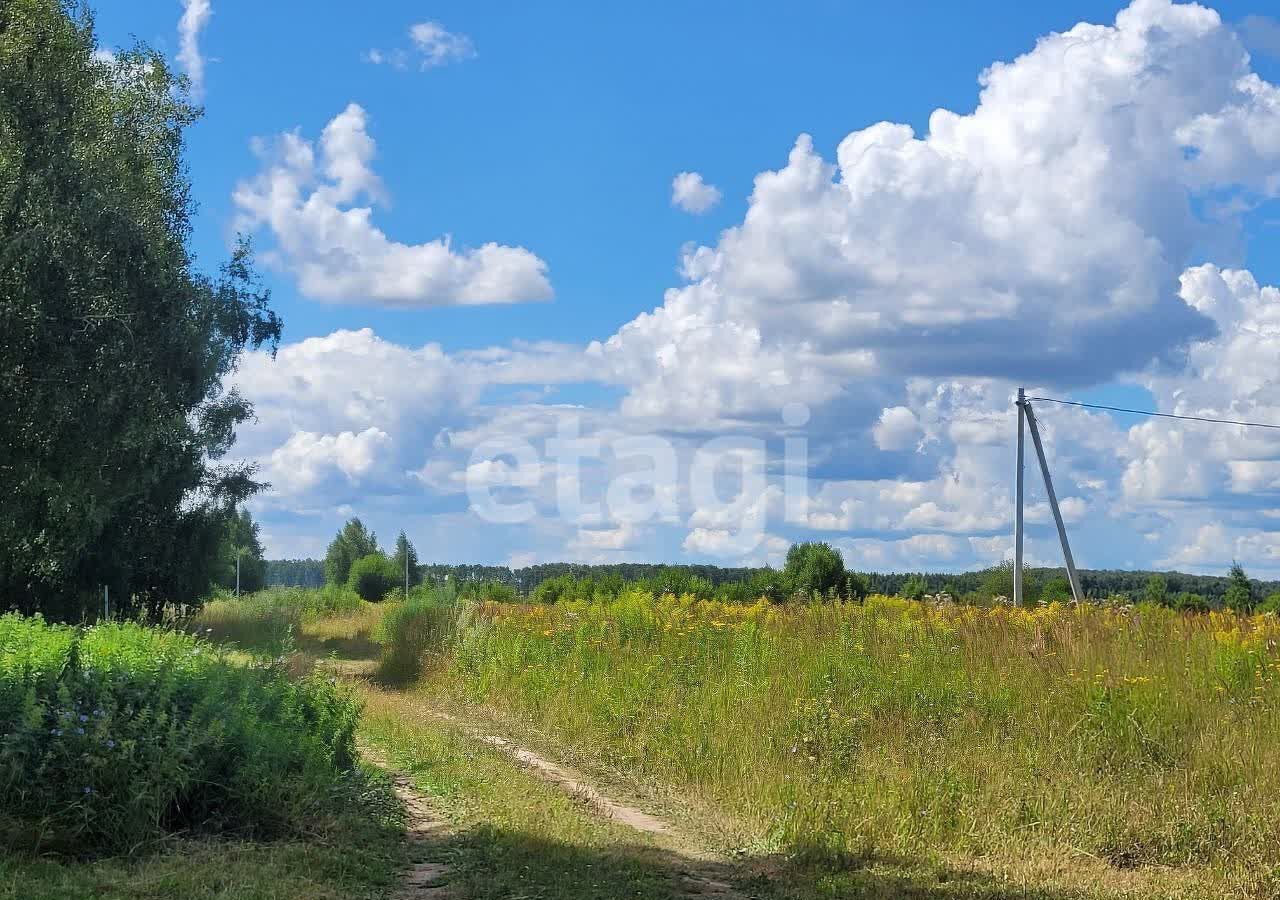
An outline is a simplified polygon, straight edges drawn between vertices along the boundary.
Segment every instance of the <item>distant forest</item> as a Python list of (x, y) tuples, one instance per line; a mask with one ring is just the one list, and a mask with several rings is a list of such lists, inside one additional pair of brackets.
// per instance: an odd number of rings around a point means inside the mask
[[(672, 565), (629, 563), (598, 565), (571, 563), (549, 563), (514, 569), (504, 566), (431, 564), (418, 567), (425, 582), (444, 583), (448, 578), (461, 585), (489, 582), (505, 584), (524, 594), (530, 593), (544, 581), (566, 575), (575, 577), (617, 575), (628, 581), (653, 577), (664, 571), (674, 569), (706, 579), (714, 585), (730, 582), (745, 582), (762, 569), (756, 568), (728, 568), (709, 565)], [(1228, 577), (1165, 572), (1111, 570), (1079, 570), (1081, 587), (1087, 597), (1097, 599), (1119, 596), (1136, 599), (1142, 595), (1150, 577), (1157, 573), (1165, 579), (1169, 594), (1188, 593), (1197, 594), (1216, 605), (1224, 598), (1229, 581)], [(861, 573), (872, 593), (893, 595), (901, 592), (908, 579), (921, 576), (933, 593), (945, 590), (958, 596), (978, 591), (987, 571), (959, 573)], [(298, 560), (267, 560), (266, 585), (271, 586), (321, 587), (324, 583), (323, 560), (302, 559)], [(1058, 568), (1027, 568), (1028, 575), (1042, 583), (1056, 577), (1065, 577), (1065, 570)], [(1255, 595), (1261, 597), (1280, 590), (1280, 582), (1253, 580)]]

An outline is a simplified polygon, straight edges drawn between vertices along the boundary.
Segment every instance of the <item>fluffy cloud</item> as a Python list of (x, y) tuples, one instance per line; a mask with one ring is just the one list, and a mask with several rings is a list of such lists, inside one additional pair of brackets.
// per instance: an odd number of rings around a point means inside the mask
[(376, 64), (385, 64), (400, 70), (406, 70), (416, 65), (419, 70), (427, 70), (474, 58), (476, 54), (474, 43), (465, 35), (450, 32), (437, 22), (429, 21), (412, 25), (409, 29), (410, 47), (390, 50), (372, 49), (365, 54), (366, 61)]
[[(1178, 276), (1205, 235), (1231, 233), (1250, 197), (1275, 194), (1280, 163), (1280, 105), (1275, 88), (1251, 73), (1248, 53), (1212, 10), (1160, 0), (1135, 0), (1110, 27), (1086, 24), (1041, 39), (1029, 53), (983, 72), (978, 107), (967, 116), (938, 109), (921, 137), (905, 125), (883, 122), (847, 135), (830, 162), (802, 135), (783, 168), (758, 175), (744, 222), (724, 233), (717, 245), (690, 251), (685, 262), (686, 285), (668, 292), (662, 306), (637, 318), (594, 349), (631, 388), (626, 408), (642, 414), (742, 416), (791, 400), (820, 402), (841, 394), (868, 374), (1012, 377), (1066, 384), (1099, 381), (1175, 355), (1177, 347), (1212, 334), (1213, 323), (1177, 297)], [(743, 381), (768, 388), (742, 391)]]
[(210, 0), (183, 0), (183, 12), (178, 24), (179, 42), (178, 62), (190, 80), (192, 91), (197, 98), (203, 95), (205, 60), (201, 53), (199, 46), (200, 34), (212, 16), (212, 5)]
[(264, 168), (256, 177), (239, 185), (233, 194), (241, 230), (267, 229), (276, 243), (265, 258), (296, 277), (300, 292), (313, 299), (411, 307), (496, 303), (549, 299), (552, 295), (544, 262), (525, 248), (488, 243), (473, 249), (455, 249), (448, 237), (414, 245), (395, 242), (373, 223), (374, 206), (385, 198), (384, 186), (371, 168), (376, 146), (367, 129), (367, 113), (353, 103), (324, 127), (318, 147), (294, 132), (283, 134), (274, 143), (257, 142), (255, 146)]
[[(439, 541), (438, 557), (475, 557), (467, 538), (484, 527), (486, 559), (693, 558), (774, 562), (793, 538), (833, 539), (859, 568), (965, 568), (997, 561), (1012, 549), (1014, 394), (1019, 382), (1048, 395), (1119, 376), (1148, 388), (1161, 411), (1280, 422), (1280, 293), (1241, 271), (1187, 265), (1189, 257), (1239, 232), (1245, 210), (1280, 189), (1280, 104), (1275, 88), (1256, 77), (1238, 37), (1210, 10), (1158, 0), (1137, 0), (1110, 26), (1080, 25), (984, 72), (978, 106), (968, 116), (938, 110), (921, 138), (903, 125), (880, 123), (847, 135), (829, 162), (802, 136), (782, 168), (758, 176), (743, 223), (683, 257), (683, 283), (608, 339), (580, 348), (552, 344), (497, 347), (455, 354), (388, 343), (367, 332), (343, 332), (286, 346), (275, 363), (253, 354), (238, 379), (263, 416), (245, 442), (284, 475), (276, 499), (297, 509), (353, 502), (356, 488), (412, 506)], [(1057, 491), (1081, 565), (1176, 565), (1217, 570), (1231, 554), (1280, 572), (1280, 448), (1274, 433), (1156, 420), (1122, 424), (1102, 412), (1046, 406), (1038, 412)], [(236, 195), (243, 213), (277, 235), (277, 258), (320, 297), (357, 295), (387, 303), (464, 302), (467, 256), (438, 243), (449, 261), (411, 291), (401, 269), (421, 248), (392, 244), (353, 203), (384, 196), (362, 110), (352, 106), (327, 127), (318, 146), (286, 134), (266, 172)], [(655, 480), (663, 516), (633, 521), (607, 502), (609, 485), (631, 470), (616, 449), (639, 437), (662, 437), (672, 444), (677, 473)], [(736, 453), (744, 471), (726, 503), (701, 502), (689, 474), (701, 443), (728, 434), (771, 442), (763, 455)], [(1033, 455), (1028, 454), (1028, 558), (1056, 564), (1060, 552)], [(469, 483), (530, 504), (530, 519), (515, 525), (481, 524), (467, 504)], [(809, 446), (807, 509), (790, 514), (780, 442), (799, 434)], [(620, 402), (584, 407), (554, 402), (553, 386), (579, 380), (621, 387)], [(595, 455), (580, 466), (565, 465), (549, 451), (569, 419)], [(479, 452), (500, 440), (528, 441), (539, 453), (534, 467)], [(792, 429), (779, 413), (787, 402), (808, 408), (809, 425)], [(523, 280), (550, 293), (539, 260)]]
[(701, 174), (687, 171), (676, 175), (672, 183), (672, 205), (686, 212), (697, 215), (706, 213), (719, 203), (722, 198), (721, 191), (715, 186), (705, 182)]

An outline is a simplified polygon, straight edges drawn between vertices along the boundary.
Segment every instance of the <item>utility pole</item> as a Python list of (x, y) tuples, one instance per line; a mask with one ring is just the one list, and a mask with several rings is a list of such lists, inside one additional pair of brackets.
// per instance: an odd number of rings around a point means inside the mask
[[(1022, 456), (1022, 423), (1024, 418), (1032, 438), (1061, 545), (1073, 597), (1077, 603), (1082, 602), (1083, 596), (1061, 513), (1052, 483), (1050, 472), (1038, 428), (1037, 421), (1030, 402), (1020, 389), (1019, 394), (1020, 417), (1019, 422), (1019, 464)], [(1021, 553), (1023, 530), (1022, 473), (1019, 465), (1018, 481), (1018, 501), (1015, 522), (1015, 553), (1018, 558), (1015, 571), (1015, 592), (1020, 603), (1021, 585)]]
[(240, 597), (240, 580), (241, 558), (241, 552), (240, 548), (237, 548), (236, 563), (236, 584), (235, 595), (237, 599)]
[(1017, 409), (1018, 422), (1017, 433), (1016, 468), (1015, 544), (1014, 589), (1014, 605), (1021, 607), (1023, 603), (1024, 516), (1024, 469), (1025, 389), (1018, 388)]
[(109, 586), (104, 585), (104, 619), (110, 619), (109, 594)]

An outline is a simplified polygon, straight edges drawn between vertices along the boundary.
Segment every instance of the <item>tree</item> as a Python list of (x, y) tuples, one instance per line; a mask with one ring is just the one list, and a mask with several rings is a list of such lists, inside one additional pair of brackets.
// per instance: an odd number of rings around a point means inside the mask
[(851, 572), (846, 576), (845, 594), (846, 598), (853, 601), (860, 602), (864, 601), (870, 592), (869, 582), (866, 576), (860, 573)]
[(380, 552), (376, 540), (376, 535), (368, 531), (359, 518), (353, 517), (343, 527), (328, 546), (324, 563), (325, 579), (326, 583), (332, 585), (346, 585), (353, 565), (359, 559)]
[(378, 602), (384, 599), (389, 592), (399, 584), (402, 576), (398, 573), (392, 560), (378, 550), (356, 560), (350, 567), (348, 587), (365, 601)]
[(1280, 614), (1280, 592), (1273, 592), (1266, 597), (1258, 606), (1256, 611), (1262, 613), (1267, 613)]
[[(1014, 599), (1014, 563), (1009, 560), (991, 568), (983, 574), (978, 593), (984, 600), (989, 601), (1002, 597), (1009, 601)], [(1038, 585), (1031, 572), (1023, 568), (1023, 602), (1032, 606), (1038, 602), (1039, 594)]]
[(825, 542), (801, 542), (791, 546), (788, 551), (784, 573), (792, 592), (811, 598), (816, 595), (826, 595), (832, 588), (841, 589), (845, 586), (845, 565), (840, 553)]
[(399, 583), (403, 587), (407, 563), (409, 587), (415, 586), (423, 582), (419, 566), (419, 559), (415, 548), (407, 537), (406, 533), (402, 530), (397, 537), (394, 554), (391, 558), (399, 575)]
[(1240, 612), (1251, 612), (1254, 604), (1251, 584), (1241, 565), (1237, 562), (1233, 562), (1229, 572), (1229, 581), (1225, 596), (1225, 605), (1231, 609)]
[(748, 590), (753, 599), (765, 599), (773, 603), (780, 603), (786, 600), (789, 592), (788, 581), (784, 574), (771, 568), (767, 567), (752, 575), (748, 581)]
[(240, 593), (250, 593), (261, 590), (265, 587), (267, 566), (262, 545), (259, 538), (259, 527), (247, 510), (242, 508), (238, 513), (232, 515), (228, 520), (223, 541), (219, 553), (219, 565), (215, 583), (228, 590), (234, 590), (237, 585), (236, 559), (240, 560), (239, 585)]
[(277, 346), (282, 327), (253, 269), (250, 249), (242, 242), (216, 279), (197, 272), (188, 244), (194, 206), (183, 160), (184, 130), (198, 117), (181, 78), (172, 75), (164, 58), (142, 46), (105, 61), (98, 54), (92, 19), (76, 0), (8, 0), (0, 5), (0, 418), (0, 482), (4, 487), (4, 515), (0, 517), (0, 605), (75, 620), (99, 607), (104, 583), (120, 613), (158, 618), (169, 601), (196, 602), (213, 581), (224, 533), (235, 506), (260, 488), (251, 465), (220, 463), (233, 445), (236, 427), (253, 415), (249, 403), (222, 383), (245, 349)]
[(1205, 598), (1199, 594), (1187, 592), (1182, 592), (1173, 596), (1170, 604), (1173, 609), (1184, 612), (1208, 612), (1210, 608)]
[(1168, 595), (1167, 581), (1161, 574), (1152, 574), (1147, 580), (1142, 597), (1142, 601), (1165, 605)]
[(1047, 580), (1040, 592), (1040, 602), (1047, 604), (1055, 602), (1064, 603), (1074, 599), (1069, 580), (1065, 577), (1057, 576)]
[(922, 575), (918, 574), (912, 574), (904, 583), (900, 592), (900, 596), (906, 599), (918, 601), (923, 599), (928, 591), (928, 585)]

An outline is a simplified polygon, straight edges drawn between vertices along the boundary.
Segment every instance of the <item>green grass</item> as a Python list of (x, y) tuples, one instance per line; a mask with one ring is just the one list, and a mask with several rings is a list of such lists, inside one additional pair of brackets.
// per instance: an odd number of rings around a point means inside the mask
[(283, 655), (294, 648), (296, 639), (306, 625), (327, 617), (358, 613), (370, 606), (348, 589), (328, 587), (323, 589), (273, 588), (239, 598), (223, 596), (205, 603), (186, 625), (188, 629), (218, 643), (234, 645), (244, 650)]
[(521, 897), (567, 900), (606, 900), (610, 898), (667, 898), (678, 894), (680, 873), (692, 864), (675, 847), (601, 818), (574, 798), (522, 770), (501, 752), (482, 746), (455, 727), (428, 716), (412, 699), (401, 694), (374, 691), (369, 697), (361, 733), (370, 743), (384, 751), (395, 767), (411, 776), (416, 786), (449, 821), (453, 830), (426, 851), (432, 860), (450, 863), (455, 871), (450, 882), (466, 900), (494, 900)]
[(434, 678), (460, 700), (496, 709), (516, 730), (540, 730), (586, 765), (666, 788), (669, 794), (721, 812), (737, 827), (730, 840), (755, 854), (812, 860), (839, 882), (851, 860), (907, 861), (993, 876), (999, 885), (1030, 885), (1106, 896), (1111, 886), (1137, 880), (1139, 896), (1268, 898), (1280, 890), (1280, 770), (1273, 751), (1280, 743), (1280, 623), (1268, 617), (1186, 616), (1163, 610), (934, 608), (881, 598), (864, 605), (734, 606), (629, 596), (613, 603), (480, 607), (456, 638), (450, 666)]
[(365, 790), (344, 809), (312, 820), (309, 834), (295, 838), (265, 842), (226, 840), (168, 840), (139, 855), (78, 861), (60, 857), (0, 856), (0, 900), (80, 900), (91, 897), (107, 900), (370, 900), (386, 897), (406, 862), (401, 810), (384, 778), (372, 774)]

